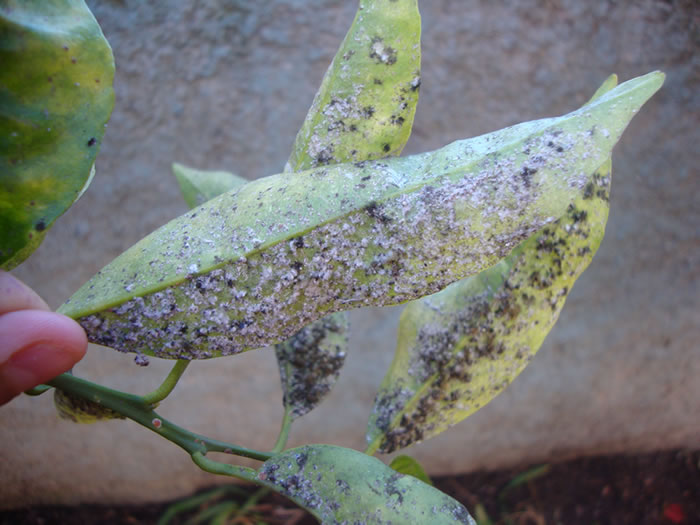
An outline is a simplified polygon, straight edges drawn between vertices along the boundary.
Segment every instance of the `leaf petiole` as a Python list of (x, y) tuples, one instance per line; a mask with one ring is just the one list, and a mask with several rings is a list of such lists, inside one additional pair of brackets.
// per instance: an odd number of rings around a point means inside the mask
[(189, 364), (191, 360), (177, 360), (167, 377), (160, 386), (151, 392), (143, 396), (142, 398), (145, 403), (154, 407), (168, 396), (173, 390)]
[(285, 409), (281, 427), (280, 432), (275, 445), (272, 450), (272, 453), (276, 454), (283, 451), (288, 441), (291, 424), (293, 420), (291, 413), (291, 408), (285, 405)]

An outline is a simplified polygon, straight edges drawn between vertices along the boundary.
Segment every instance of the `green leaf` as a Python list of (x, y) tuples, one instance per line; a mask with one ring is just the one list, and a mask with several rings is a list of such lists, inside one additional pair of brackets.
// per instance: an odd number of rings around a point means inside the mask
[(118, 257), (81, 288), (59, 311), (79, 320), (92, 341), (122, 350), (169, 358), (196, 359), (237, 353), (279, 342), (324, 315), (361, 306), (395, 304), (437, 292), (450, 283), (488, 268), (534, 232), (562, 216), (593, 172), (607, 157), (631, 118), (663, 82), (663, 73), (653, 73), (622, 84), (590, 105), (562, 117), (529, 122), (469, 140), (458, 141), (437, 151), (408, 157), (316, 168), (310, 171), (272, 176), (257, 180), (214, 199), (163, 226)]
[(293, 152), (284, 171), (297, 171), (329, 164), (376, 159), (399, 154), (407, 142), (413, 123), (420, 83), (420, 42), (421, 22), (416, 0), (389, 2), (377, 0), (361, 0), (355, 19), (321, 84), (305, 120), (296, 138)]
[[(324, 164), (366, 160), (399, 154), (409, 137), (417, 103), (420, 66), (420, 17), (416, 0), (410, 0), (400, 4), (372, 1), (361, 1), (355, 19), (325, 76), (295, 142), (293, 152), (284, 170), (296, 172)], [(330, 391), (338, 376), (348, 349), (348, 317), (346, 312), (337, 312), (310, 324), (283, 343), (275, 345), (284, 396), (283, 401), (292, 418), (297, 418), (313, 409)], [(382, 45), (393, 58), (385, 65), (375, 51)]]
[(113, 88), (114, 63), (111, 50), (96, 21), (82, 0), (5, 0), (0, 7), (0, 151), (0, 268), (7, 269), (17, 266), (37, 248), (54, 221), (78, 199), (89, 183), (94, 173), (94, 163), (114, 101)]
[(226, 192), (242, 186), (248, 182), (248, 180), (237, 175), (223, 171), (206, 171), (190, 168), (177, 163), (173, 163), (172, 169), (180, 187), (184, 200), (190, 208), (194, 208)]
[(412, 476), (429, 485), (434, 486), (432, 481), (418, 461), (410, 456), (404, 455), (399, 455), (394, 458), (390, 464), (390, 467), (400, 473)]
[(324, 524), (357, 523), (368, 524), (407, 523), (439, 525), (460, 523), (476, 525), (465, 508), (452, 498), (412, 476), (400, 474), (377, 459), (350, 449), (328, 445), (309, 445), (289, 450), (266, 461), (257, 472), (261, 483), (286, 496), (310, 512)]
[[(401, 317), (397, 347), (393, 362), (379, 389), (367, 432), (368, 451), (391, 452), (436, 435), (464, 419), (494, 398), (520, 373), (532, 358), (557, 320), (566, 298), (576, 280), (589, 265), (602, 240), (608, 215), (611, 164), (609, 159), (590, 178), (578, 197), (567, 209), (566, 215), (529, 238), (500, 263), (478, 275), (453, 284), (439, 293), (408, 304)], [(593, 101), (615, 86), (616, 77), (612, 75), (594, 96)]]

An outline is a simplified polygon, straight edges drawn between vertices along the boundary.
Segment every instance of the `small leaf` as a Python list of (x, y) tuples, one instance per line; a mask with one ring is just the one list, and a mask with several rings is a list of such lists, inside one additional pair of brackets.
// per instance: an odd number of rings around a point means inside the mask
[(418, 461), (410, 456), (404, 455), (399, 455), (394, 458), (390, 464), (390, 467), (400, 473), (412, 476), (429, 485), (434, 486), (432, 481)]
[(275, 348), (279, 366), (284, 397), (284, 404), (290, 411), (293, 420), (311, 411), (328, 393), (336, 381), (345, 359), (348, 339), (348, 316), (335, 314), (311, 323), (285, 342), (277, 344)]
[[(608, 215), (611, 164), (609, 160), (592, 175), (578, 198), (567, 209), (566, 215), (529, 238), (500, 263), (478, 275), (453, 284), (439, 293), (409, 304), (401, 316), (398, 341), (394, 360), (379, 389), (367, 432), (368, 451), (391, 452), (436, 435), (467, 417), (494, 398), (524, 369), (554, 325), (574, 283), (590, 263), (602, 240)], [(597, 92), (592, 101), (614, 87), (616, 78), (612, 75)], [(551, 148), (559, 148), (553, 141)]]
[(438, 291), (450, 283), (486, 269), (511, 251), (520, 242), (564, 214), (597, 167), (605, 161), (630, 119), (663, 82), (663, 73), (652, 73), (619, 86), (590, 105), (562, 117), (529, 122), (469, 140), (455, 142), (435, 152), (408, 157), (316, 168), (310, 171), (265, 177), (214, 199), (163, 226), (117, 258), (80, 289), (59, 311), (79, 320), (92, 341), (126, 351), (180, 359), (205, 358), (237, 353), (279, 342), (323, 315), (362, 306), (396, 304)]
[(94, 173), (94, 163), (114, 101), (113, 88), (114, 62), (110, 48), (98, 24), (82, 0), (5, 0), (0, 7), (0, 151), (0, 268), (7, 269), (17, 266), (37, 248), (53, 222), (77, 200), (89, 183)]
[(190, 208), (194, 208), (206, 202), (211, 199), (229, 191), (242, 186), (248, 182), (248, 180), (237, 175), (223, 171), (206, 171), (190, 168), (177, 163), (173, 163), (172, 168), (181, 190), (184, 200)]
[[(293, 152), (284, 170), (296, 172), (324, 164), (359, 161), (399, 154), (410, 136), (418, 95), (416, 80), (420, 70), (420, 17), (416, 0), (410, 0), (400, 4), (362, 0), (354, 21), (325, 76), (295, 142)], [(348, 349), (347, 327), (349, 322), (347, 312), (337, 312), (312, 323), (284, 342), (275, 345), (284, 394), (283, 402), (294, 419), (314, 409), (330, 391), (337, 378)], [(394, 52), (391, 67), (378, 63), (371, 50), (380, 44)]]
[(330, 164), (376, 159), (399, 154), (407, 142), (413, 124), (420, 83), (420, 43), (421, 23), (417, 0), (390, 2), (375, 0), (361, 0), (355, 19), (321, 84), (297, 137), (285, 171), (297, 171)]
[(55, 388), (54, 395), (54, 404), (59, 416), (63, 419), (72, 421), (81, 424), (89, 424), (110, 419), (125, 419), (125, 417), (101, 405), (63, 391)]
[(465, 508), (459, 503), (445, 494), (411, 476), (400, 474), (377, 459), (350, 449), (328, 445), (309, 445), (289, 450), (266, 461), (258, 470), (258, 478), (262, 484), (286, 496), (311, 513), (324, 524), (338, 523), (362, 523), (368, 525), (392, 523), (421, 524), (475, 524)]

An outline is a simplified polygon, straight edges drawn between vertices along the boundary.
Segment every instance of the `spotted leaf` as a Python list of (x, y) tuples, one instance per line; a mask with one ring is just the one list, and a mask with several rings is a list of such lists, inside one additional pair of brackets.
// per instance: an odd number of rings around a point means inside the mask
[(364, 161), (399, 154), (407, 142), (413, 123), (420, 83), (420, 42), (421, 22), (416, 0), (389, 2), (377, 0), (361, 0), (355, 19), (327, 72), (297, 137), (285, 171), (297, 171), (324, 165), (355, 161)]
[(86, 188), (94, 173), (94, 163), (114, 101), (113, 88), (114, 62), (110, 47), (95, 19), (82, 0), (6, 0), (0, 4), (0, 147), (0, 267), (7, 269), (17, 266), (36, 249), (55, 220), (75, 202)]
[[(420, 63), (420, 18), (416, 0), (408, 0), (399, 4), (364, 0), (360, 4), (354, 21), (325, 76), (295, 142), (293, 151), (285, 170), (295, 172), (319, 166), (399, 155), (409, 137), (417, 104)], [(286, 411), (295, 419), (313, 409), (331, 389), (336, 380), (348, 349), (348, 317), (346, 312), (337, 312), (310, 324), (276, 347)], [(381, 47), (392, 57), (383, 63), (376, 51)]]
[[(564, 216), (536, 233), (495, 266), (477, 275), (451, 285), (437, 294), (420, 299), (408, 305), (401, 317), (395, 357), (376, 398), (367, 433), (370, 451), (391, 452), (436, 435), (467, 417), (498, 395), (524, 368), (534, 355), (555, 323), (573, 284), (590, 263), (602, 240), (608, 215), (611, 164), (609, 158), (590, 178)], [(592, 100), (597, 99), (616, 85), (614, 74), (600, 88)], [(554, 141), (551, 147), (559, 148)]]
[(258, 471), (258, 480), (264, 485), (284, 495), (313, 514), (323, 524), (358, 523), (373, 525), (392, 523), (439, 524), (463, 524), (476, 525), (466, 509), (455, 500), (413, 476), (399, 473), (377, 459), (350, 449), (328, 445), (309, 445), (289, 450), (266, 461)]
[(590, 174), (608, 158), (613, 146), (639, 107), (663, 84), (663, 73), (652, 73), (620, 85), (591, 104), (562, 117), (534, 121), (450, 145), (431, 153), (392, 159), (319, 167), (309, 171), (262, 178), (216, 198), (161, 227), (109, 264), (75, 294), (59, 311), (79, 320), (91, 340), (124, 351), (141, 352), (169, 358), (194, 359), (231, 354), (279, 342), (321, 316), (359, 306), (396, 304), (436, 292), (453, 282), (490, 267), (530, 235), (561, 217), (589, 180)]

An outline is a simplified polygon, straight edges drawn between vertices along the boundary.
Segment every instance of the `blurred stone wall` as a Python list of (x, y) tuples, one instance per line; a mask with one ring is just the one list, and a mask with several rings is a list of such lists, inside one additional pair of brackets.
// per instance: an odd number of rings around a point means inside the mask
[[(489, 1), (423, 0), (422, 96), (407, 153), (416, 153), (522, 121), (569, 112), (584, 102), (610, 73), (617, 72), (621, 81), (659, 68), (667, 73), (666, 85), (636, 117), (615, 151), (611, 211), (607, 235), (596, 259), (574, 289), (558, 324), (531, 365), (495, 402), (443, 435), (409, 450), (435, 474), (597, 453), (700, 445), (700, 183), (699, 179), (700, 9), (694, 0), (641, 0), (636, 2), (560, 0)], [(15, 272), (56, 307), (96, 271), (144, 235), (186, 210), (169, 168), (172, 161), (206, 169), (229, 169), (252, 179), (280, 171), (321, 78), (354, 15), (356, 3), (346, 0), (191, 0), (185, 1), (89, 0), (116, 54), (116, 105), (97, 164), (98, 174), (88, 192), (56, 225), (39, 251)], [(110, 422), (84, 427), (57, 420), (49, 395), (39, 398), (19, 398), (0, 410), (0, 504), (150, 501), (180, 496), (218, 479), (199, 471), (179, 449), (131, 422)], [(282, 411), (274, 353), (262, 350), (231, 358), (193, 364), (161, 412), (197, 432), (262, 449), (273, 446)], [(374, 393), (391, 359), (399, 308), (352, 312), (352, 349), (336, 389), (323, 405), (293, 426), (291, 443), (326, 442), (360, 448)], [(132, 358), (96, 346), (75, 373), (120, 388), (144, 394), (160, 381), (171, 365), (154, 359), (146, 370), (133, 365)]]

